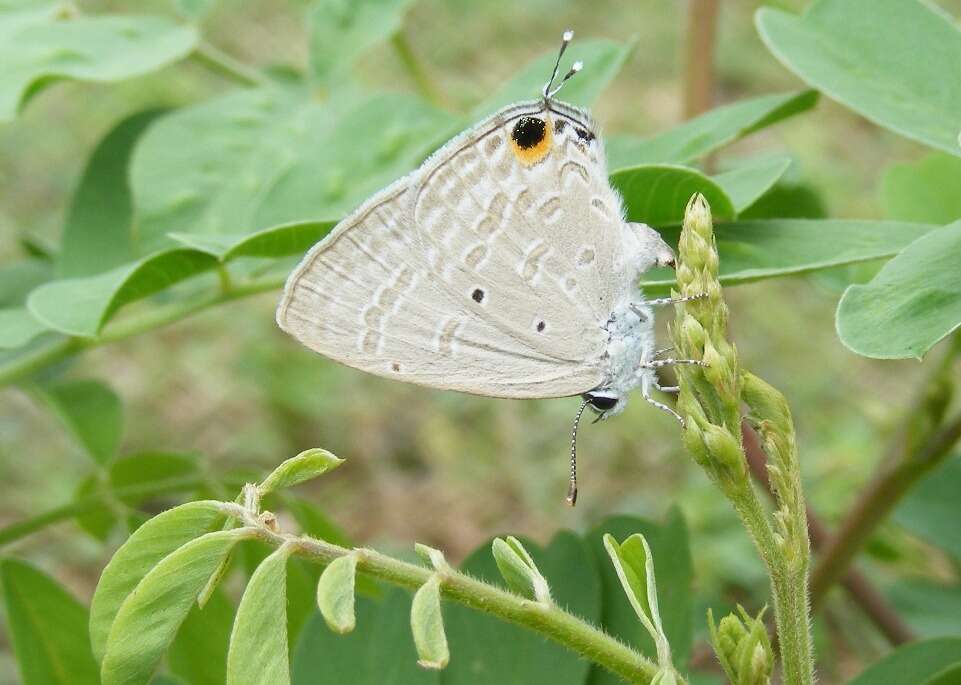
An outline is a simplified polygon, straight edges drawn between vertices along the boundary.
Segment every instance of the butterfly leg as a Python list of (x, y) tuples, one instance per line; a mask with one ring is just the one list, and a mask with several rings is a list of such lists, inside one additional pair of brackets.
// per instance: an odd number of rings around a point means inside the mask
[(683, 417), (670, 407), (654, 399), (650, 394), (650, 388), (651, 382), (645, 377), (642, 382), (641, 387), (643, 398), (649, 403), (655, 407), (673, 416), (680, 424), (683, 428), (685, 424)]
[(648, 306), (662, 306), (678, 304), (704, 298), (706, 294), (702, 293), (696, 295), (673, 298), (657, 298), (643, 301), (639, 303), (631, 305), (631, 309), (641, 317), (642, 313), (639, 307)]
[(655, 379), (654, 384), (655, 388), (661, 392), (670, 393), (678, 393), (680, 389), (679, 386), (663, 386)]
[(680, 359), (669, 358), (665, 359), (655, 359), (645, 362), (640, 365), (642, 369), (655, 369), (667, 366), (679, 365), (684, 364), (703, 366), (708, 366), (705, 362), (698, 360)]

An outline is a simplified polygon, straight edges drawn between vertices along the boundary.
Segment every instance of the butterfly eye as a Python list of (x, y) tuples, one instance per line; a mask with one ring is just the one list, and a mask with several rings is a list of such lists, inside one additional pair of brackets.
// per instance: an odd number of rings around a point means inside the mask
[(552, 131), (545, 120), (535, 116), (525, 116), (518, 119), (511, 132), (511, 146), (516, 157), (524, 164), (528, 166), (535, 164), (543, 159), (550, 150), (552, 139)]
[(590, 404), (592, 408), (600, 412), (605, 412), (614, 408), (617, 404), (619, 398), (606, 395), (587, 393), (582, 397)]

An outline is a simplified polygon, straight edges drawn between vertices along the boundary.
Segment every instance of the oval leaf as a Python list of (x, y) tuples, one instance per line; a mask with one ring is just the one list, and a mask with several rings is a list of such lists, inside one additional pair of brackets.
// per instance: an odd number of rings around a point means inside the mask
[(285, 461), (274, 470), (258, 487), (259, 492), (263, 496), (278, 490), (286, 489), (319, 476), (340, 466), (344, 461), (327, 451), (319, 448), (311, 448)]
[[(936, 228), (926, 224), (849, 220), (771, 219), (728, 223), (715, 226), (720, 264), (720, 277), (723, 284), (733, 284), (796, 274), (893, 256), (917, 239)], [(671, 273), (662, 269), (646, 275), (643, 285), (665, 286), (674, 283), (673, 276), (660, 278), (661, 274), (667, 276)], [(662, 236), (670, 243), (677, 244), (678, 229), (661, 229)]]
[(521, 595), (541, 602), (548, 603), (552, 601), (548, 584), (546, 580), (537, 568), (529, 553), (516, 538), (510, 536), (505, 540), (496, 537), (492, 544), (492, 553), (501, 575), (511, 589)]
[(916, 0), (874, 0), (868, 12), (862, 0), (821, 0), (813, 3), (801, 17), (774, 8), (760, 8), (755, 20), (763, 41), (779, 60), (809, 84), (882, 126), (955, 155), (961, 155), (958, 139), (961, 102), (961, 32), (946, 13)]
[(325, 86), (332, 87), (345, 78), (350, 67), (367, 52), (400, 30), (404, 15), (413, 0), (379, 0), (360, 2), (344, 2), (340, 0), (314, 0), (310, 14), (310, 37), (309, 60), (313, 78)]
[(320, 577), (317, 587), (317, 602), (319, 610), (330, 629), (340, 634), (352, 632), (356, 626), (355, 609), (355, 587), (357, 559), (352, 553), (334, 560), (326, 567)]
[(636, 138), (625, 136), (612, 136), (605, 144), (609, 169), (614, 170), (644, 164), (686, 164), (741, 138), (813, 107), (818, 99), (817, 91), (809, 91), (770, 95), (741, 101), (713, 109), (665, 132), (649, 138)]
[(160, 114), (162, 110), (151, 110), (132, 115), (115, 126), (98, 144), (88, 161), (78, 187), (74, 193), (66, 219), (57, 260), (57, 275), (61, 278), (71, 278), (95, 275), (133, 261), (136, 257), (132, 228), (133, 210), (128, 177), (128, 164), (135, 144), (149, 124)]
[(852, 285), (845, 291), (837, 309), (837, 328), (841, 341), (851, 350), (864, 356), (887, 359), (915, 357), (919, 359), (939, 341), (961, 325), (961, 220), (946, 227), (934, 230), (913, 243), (883, 267), (873, 280), (864, 285)]
[(102, 685), (140, 685), (148, 682), (156, 667), (205, 586), (224, 558), (238, 541), (251, 535), (250, 529), (240, 529), (212, 532), (185, 544), (164, 558), (147, 573), (121, 606), (110, 629), (101, 668)]
[(92, 277), (53, 281), (39, 287), (30, 294), (27, 303), (30, 313), (50, 328), (66, 334), (90, 338), (96, 337), (102, 328), (116, 311), (126, 304), (149, 296), (181, 281), (217, 266), (217, 260), (209, 254), (189, 249), (173, 249), (153, 254), (138, 261)]
[(658, 226), (680, 223), (684, 215), (684, 211), (691, 196), (698, 192), (705, 196), (716, 218), (731, 218), (736, 213), (732, 202), (723, 189), (714, 181), (695, 169), (671, 165), (642, 165), (618, 170), (609, 176), (612, 185), (622, 193), (627, 210), (628, 220)]
[(309, 221), (280, 225), (257, 231), (249, 235), (219, 235), (176, 233), (169, 233), (169, 237), (184, 245), (211, 254), (224, 263), (238, 257), (274, 258), (296, 255), (301, 255), (322, 238), (336, 225), (337, 221)]
[(99, 685), (98, 668), (92, 656), (87, 636), (88, 610), (50, 577), (29, 565), (19, 561), (7, 559), (0, 562), (0, 580), (2, 584), (7, 626), (24, 685)]
[(90, 620), (90, 634), (93, 651), (98, 661), (102, 660), (110, 628), (123, 602), (148, 572), (171, 553), (193, 539), (220, 527), (223, 523), (224, 517), (216, 501), (199, 501), (185, 504), (162, 513), (140, 526), (117, 551), (102, 573), (91, 603)]
[(252, 575), (237, 611), (231, 636), (227, 662), (227, 685), (259, 685), (266, 682), (272, 685), (290, 684), (290, 674), (288, 660), (287, 605), (287, 561), (293, 548), (285, 543), (263, 561)]
[(440, 594), (440, 577), (434, 573), (416, 592), (413, 599), (410, 618), (412, 633), (419, 658), (418, 664), (425, 668), (439, 670), (447, 666), (450, 656), (442, 618)]
[(731, 200), (737, 214), (743, 212), (754, 204), (777, 183), (791, 165), (791, 158), (781, 155), (777, 155), (753, 160), (742, 161), (732, 169), (712, 177), (713, 181), (722, 188)]
[(886, 685), (916, 685), (948, 668), (961, 662), (961, 637), (946, 637), (916, 642), (903, 646), (891, 652), (850, 681), (847, 685), (876, 685), (882, 683)]
[(112, 82), (151, 72), (188, 55), (198, 43), (198, 32), (190, 26), (180, 26), (164, 18), (132, 15), (87, 17), (70, 14), (60, 2), (40, 2), (21, 9), (14, 7), (0, 10), (0, 61), (4, 66), (0, 80), (0, 122), (13, 119), (25, 100), (56, 80), (65, 78), (101, 82)]

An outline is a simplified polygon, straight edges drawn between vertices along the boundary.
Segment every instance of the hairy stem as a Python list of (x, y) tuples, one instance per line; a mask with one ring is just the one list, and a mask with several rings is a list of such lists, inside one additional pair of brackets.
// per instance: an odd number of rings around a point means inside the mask
[(154, 330), (188, 317), (210, 307), (279, 288), (283, 285), (286, 276), (270, 276), (231, 285), (230, 290), (213, 292), (192, 299), (153, 309), (122, 319), (111, 325), (95, 339), (72, 337), (56, 339), (0, 364), (0, 387), (23, 380), (39, 370), (85, 350), (121, 340)]
[[(447, 599), (536, 631), (632, 684), (649, 684), (658, 672), (657, 665), (633, 649), (583, 620), (555, 606), (532, 601), (454, 570), (440, 571), (398, 560), (368, 548), (349, 549), (311, 538), (276, 532), (251, 519), (249, 512), (235, 503), (223, 503), (225, 513), (240, 519), (248, 526), (253, 526), (260, 540), (274, 546), (289, 544), (294, 554), (319, 563), (328, 564), (336, 558), (353, 555), (357, 558), (357, 570), (375, 578), (409, 589), (418, 588), (439, 573), (441, 594)], [(686, 681), (678, 677), (678, 685), (686, 685)]]
[[(902, 645), (914, 639), (913, 632), (865, 576), (852, 567), (840, 581), (850, 597), (863, 611), (892, 645)], [(766, 457), (753, 430), (746, 423), (742, 423), (742, 438), (748, 463), (753, 477), (765, 490), (770, 497), (774, 498), (767, 472)], [(807, 516), (809, 535), (812, 547), (816, 550), (821, 550), (830, 536), (826, 526), (810, 505), (807, 509)]]

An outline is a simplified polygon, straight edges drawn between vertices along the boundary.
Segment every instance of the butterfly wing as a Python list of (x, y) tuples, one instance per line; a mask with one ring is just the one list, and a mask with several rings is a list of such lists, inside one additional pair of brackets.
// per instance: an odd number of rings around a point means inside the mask
[(500, 397), (522, 398), (568, 396), (589, 390), (601, 384), (612, 288), (609, 282), (619, 222), (599, 213), (594, 197), (601, 197), (606, 209), (619, 208), (619, 201), (607, 183), (602, 156), (581, 145), (571, 150), (568, 137), (558, 136), (558, 145), (542, 163), (529, 168), (506, 154), (512, 122), (537, 104), (505, 109), (445, 145), (415, 173), (380, 192), (345, 220), (310, 252), (289, 279), (277, 316), (280, 326), (310, 348), (347, 365), (380, 375), (434, 387)]

